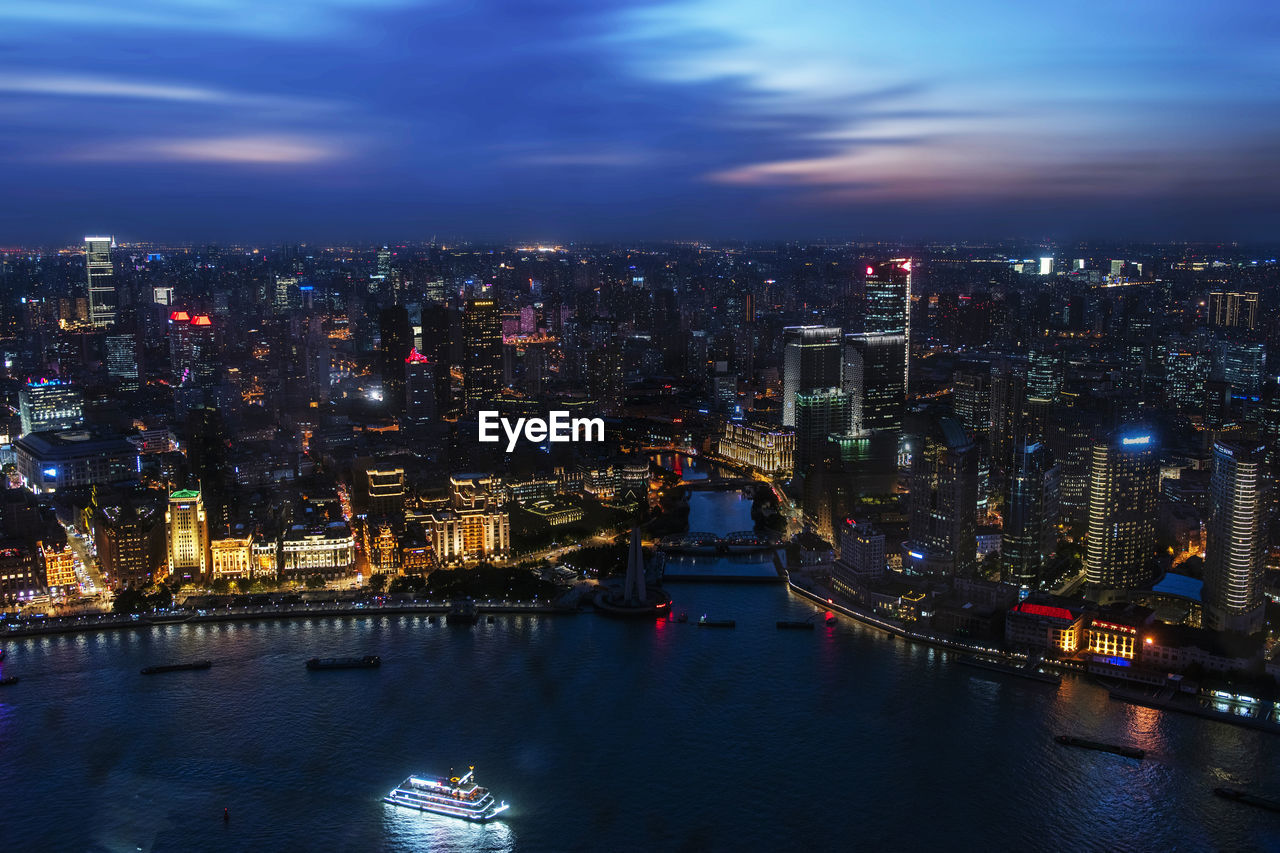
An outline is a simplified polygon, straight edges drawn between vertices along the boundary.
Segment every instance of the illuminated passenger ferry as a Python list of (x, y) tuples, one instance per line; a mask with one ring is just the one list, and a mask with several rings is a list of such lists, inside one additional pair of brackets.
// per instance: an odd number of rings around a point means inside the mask
[(474, 766), (463, 775), (441, 779), (411, 776), (384, 798), (387, 803), (414, 809), (481, 822), (489, 820), (509, 808), (508, 804), (496, 802), (488, 789), (478, 786), (473, 780)]

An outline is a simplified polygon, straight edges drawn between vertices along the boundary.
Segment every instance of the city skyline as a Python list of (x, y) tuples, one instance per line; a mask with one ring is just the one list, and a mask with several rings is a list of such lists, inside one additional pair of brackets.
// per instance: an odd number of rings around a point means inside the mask
[(1277, 128), (1268, 37), (1275, 15), (1261, 3), (1238, 2), (1210, 9), (1187, 3), (1030, 9), (1001, 2), (968, 4), (962, 13), (899, 6), (821, 4), (783, 12), (765, 4), (687, 3), (418, 4), (407, 0), (296, 2), (266, 8), (238, 2), (79, 5), (16, 3), (0, 8), (0, 21), (15, 37), (0, 68), (0, 106), (8, 116), (1, 139), (10, 203), (0, 221), (4, 243), (57, 243), (101, 230), (160, 241), (480, 239), (824, 239), (981, 238), (1215, 240), (1268, 238), (1278, 223), (1273, 198), (1280, 179), (1270, 155)]

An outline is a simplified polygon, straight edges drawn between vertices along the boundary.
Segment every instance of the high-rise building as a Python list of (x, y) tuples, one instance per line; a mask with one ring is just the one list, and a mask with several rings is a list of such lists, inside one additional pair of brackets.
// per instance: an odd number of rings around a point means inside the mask
[(1218, 350), (1219, 370), (1215, 370), (1215, 374), (1220, 373), (1222, 379), (1230, 384), (1235, 394), (1251, 397), (1255, 397), (1260, 395), (1265, 374), (1266, 353), (1263, 344), (1232, 341), (1224, 341)]
[(1037, 343), (1030, 351), (1028, 356), (1027, 387), (1028, 395), (1049, 400), (1055, 399), (1061, 389), (1063, 378), (1063, 365), (1061, 355), (1055, 347), (1047, 343)]
[(140, 380), (136, 337), (132, 334), (110, 334), (104, 338), (104, 357), (108, 377), (118, 382), (121, 390), (137, 390), (140, 386)]
[(953, 376), (953, 409), (956, 415), (971, 434), (985, 439), (990, 428), (991, 414), (991, 380), (989, 368), (984, 367), (957, 369)]
[(84, 238), (85, 248), (86, 268), (90, 323), (96, 328), (105, 328), (114, 324), (117, 310), (117, 297), (111, 253), (113, 238), (109, 236), (88, 236)]
[(437, 364), (414, 347), (405, 359), (405, 372), (406, 416), (411, 423), (420, 427), (429, 426), (436, 421), (439, 410), (437, 399)]
[(976, 525), (978, 462), (977, 448), (958, 420), (949, 416), (918, 415), (907, 428), (911, 453), (909, 509), (909, 540), (904, 547), (904, 567), (910, 572), (970, 577), (976, 567)]
[(80, 390), (61, 380), (43, 378), (28, 382), (19, 392), (19, 410), (22, 435), (37, 431), (49, 431), (67, 429), (77, 425), (83, 420), (83, 398)]
[(784, 328), (783, 373), (783, 398), (782, 425), (796, 427), (796, 396), (820, 389), (837, 388), (841, 385), (841, 328), (812, 325), (788, 327)]
[(801, 475), (807, 474), (810, 467), (821, 462), (826, 454), (829, 435), (843, 435), (849, 431), (849, 397), (837, 388), (829, 388), (808, 393), (797, 393), (795, 400), (795, 471)]
[(1259, 303), (1259, 294), (1255, 292), (1240, 292), (1216, 291), (1209, 294), (1207, 315), (1209, 326), (1252, 330), (1256, 328)]
[(1205, 381), (1209, 377), (1211, 368), (1211, 358), (1208, 354), (1193, 347), (1175, 347), (1167, 351), (1165, 362), (1165, 395), (1167, 403), (1171, 406), (1182, 409), (1198, 409), (1203, 405), (1205, 393)]
[(208, 527), (205, 509), (200, 491), (187, 489), (176, 491), (170, 494), (166, 517), (168, 568), (170, 577), (178, 581), (198, 579), (208, 574), (210, 564)]
[(501, 389), (502, 365), (502, 350), (501, 313), (497, 299), (493, 297), (476, 297), (468, 301), (462, 317), (462, 334), (464, 351), (463, 374), (464, 403), (468, 414), (473, 414), (498, 395)]
[(1131, 589), (1145, 586), (1153, 577), (1159, 476), (1159, 462), (1155, 436), (1143, 430), (1121, 431), (1108, 439), (1096, 441), (1092, 449), (1085, 556), (1086, 581), (1092, 587), (1104, 589)]
[(395, 414), (404, 414), (406, 407), (406, 366), (408, 357), (413, 348), (413, 335), (407, 309), (399, 304), (380, 310), (379, 316), (380, 338), (379, 358), (385, 408)]
[(873, 334), (902, 336), (903, 358), (903, 395), (907, 395), (909, 379), (909, 360), (911, 336), (912, 262), (908, 259), (895, 259), (878, 266), (867, 266), (865, 283), (866, 307), (863, 332)]
[(875, 431), (900, 431), (905, 403), (904, 378), (906, 367), (905, 335), (897, 334), (853, 333), (844, 336), (843, 389), (850, 396), (852, 430), (856, 433)]
[(1009, 494), (1005, 508), (1001, 550), (1002, 580), (1030, 590), (1040, 589), (1049, 580), (1045, 571), (1056, 549), (1059, 506), (1059, 466), (1053, 464), (1045, 447), (1038, 442), (1024, 445), (1016, 452)]
[(1254, 634), (1265, 626), (1265, 600), (1263, 593), (1266, 541), (1264, 510), (1268, 480), (1265, 469), (1265, 447), (1219, 441), (1213, 444), (1213, 468), (1210, 486), (1203, 597), (1205, 628)]

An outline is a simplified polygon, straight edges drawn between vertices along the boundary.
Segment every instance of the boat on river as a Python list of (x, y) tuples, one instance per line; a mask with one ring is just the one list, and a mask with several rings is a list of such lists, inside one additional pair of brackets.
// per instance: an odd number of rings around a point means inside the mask
[(1060, 744), (1107, 752), (1127, 757), (1142, 760), (1145, 756), (1145, 749), (1124, 745), (1110, 744), (1067, 735), (1059, 735), (1054, 738)]
[(141, 674), (148, 675), (171, 672), (184, 671), (191, 671), (206, 670), (211, 668), (212, 664), (211, 659), (191, 662), (165, 665), (148, 666), (140, 670)]
[(383, 798), (386, 803), (425, 812), (454, 817), (476, 822), (489, 821), (510, 807), (506, 802), (497, 802), (488, 789), (478, 786), (474, 780), (474, 767), (461, 776), (438, 778), (419, 776), (410, 776)]
[(313, 670), (364, 669), (381, 667), (381, 658), (376, 655), (367, 655), (362, 657), (311, 658), (306, 663), (307, 669)]

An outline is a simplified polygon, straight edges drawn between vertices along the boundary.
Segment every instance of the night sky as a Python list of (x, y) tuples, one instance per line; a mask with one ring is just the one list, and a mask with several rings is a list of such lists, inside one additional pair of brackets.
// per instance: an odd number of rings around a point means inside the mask
[(3, 0), (0, 4), (0, 244), (77, 242), (84, 233), (106, 231), (123, 240), (414, 240), (461, 237), (522, 240), (784, 238), (1113, 238), (1267, 240), (1280, 227), (1280, 7), (1262, 2), (1072, 0), (1058, 3), (892, 0), (699, 0), (695, 2), (496, 0)]

